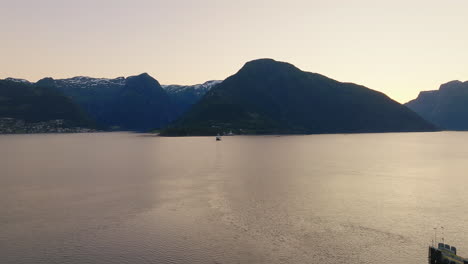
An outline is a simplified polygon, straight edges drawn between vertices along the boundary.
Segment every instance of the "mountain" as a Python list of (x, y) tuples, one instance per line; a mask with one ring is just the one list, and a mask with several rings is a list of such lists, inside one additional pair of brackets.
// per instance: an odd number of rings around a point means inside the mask
[(107, 128), (113, 125), (116, 125), (109, 121), (113, 114), (114, 102), (119, 92), (125, 86), (125, 78), (121, 77), (113, 79), (99, 78), (94, 78), (81, 76), (65, 79), (58, 79), (46, 78), (42, 79), (37, 83), (45, 83), (48, 85), (57, 89), (76, 103), (103, 128)]
[(246, 63), (238, 72), (213, 88), (183, 116), (160, 134), (170, 136), (193, 135), (211, 135), (231, 131), (243, 134), (332, 133), (381, 132), (432, 131), (436, 128), (431, 124), (406, 107), (394, 101), (382, 93), (351, 83), (342, 83), (319, 74), (302, 71), (290, 64), (269, 59), (261, 59)]
[(417, 98), (405, 104), (408, 107), (420, 115), (427, 120), (444, 129), (453, 130), (468, 130), (468, 81), (464, 82), (458, 81), (452, 81), (440, 86), (439, 90), (429, 91), (424, 91), (419, 94)]
[(32, 83), (25, 79), (15, 78), (13, 78), (10, 77), (3, 80), (8, 81), (15, 82), (19, 83), (30, 84)]
[(218, 84), (223, 81), (213, 80), (212, 81), (208, 81), (202, 84), (192, 85), (162, 85), (162, 87), (168, 94), (172, 100), (176, 105), (177, 108), (184, 114), (188, 109), (205, 95), (211, 89)]
[[(42, 78), (37, 84), (55, 89), (76, 103), (103, 129), (128, 130), (146, 131), (163, 127), (173, 121), (185, 112), (209, 90), (221, 81), (209, 81), (205, 83), (196, 85), (169, 85), (161, 86), (158, 81), (144, 73), (136, 76), (113, 78), (96, 78), (81, 76), (64, 79)], [(12, 82), (32, 85), (33, 83), (23, 79), (7, 78)]]
[(8, 78), (4, 80), (0, 80), (0, 118), (7, 119), (17, 119), (29, 123), (46, 122), (59, 119), (64, 120), (64, 127), (93, 127), (94, 125), (86, 115), (77, 105), (54, 88), (43, 83), (33, 84), (25, 80), (19, 79)]
[(166, 92), (157, 81), (146, 73), (125, 78), (121, 77), (113, 79), (84, 77), (82, 76), (66, 79), (60, 79), (44, 78), (38, 82), (46, 82), (57, 89), (77, 103), (99, 124), (106, 128), (145, 131), (156, 128), (163, 127), (180, 115), (181, 110), (177, 109), (175, 105)]
[(140, 75), (129, 77), (125, 80), (125, 84), (118, 94), (113, 109), (114, 109), (112, 121), (115, 124), (124, 124), (125, 127), (144, 131), (156, 128), (163, 127), (175, 119), (178, 114), (178, 110), (167, 94), (162, 88), (158, 81), (145, 73)]

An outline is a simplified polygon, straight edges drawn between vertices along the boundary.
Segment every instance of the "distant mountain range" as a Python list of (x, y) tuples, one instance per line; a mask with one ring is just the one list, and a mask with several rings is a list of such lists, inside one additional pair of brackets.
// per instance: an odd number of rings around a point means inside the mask
[(389, 132), (418, 131), (435, 131), (435, 126), (428, 122), (406, 107), (394, 101), (382, 93), (351, 83), (342, 83), (315, 73), (304, 72), (290, 64), (269, 59), (261, 59), (249, 62), (235, 74), (213, 88), (183, 116), (176, 122), (162, 131), (162, 135), (173, 136), (198, 135), (210, 135), (230, 131), (243, 134), (327, 133)]
[(93, 127), (95, 125), (87, 115), (82, 111), (78, 105), (58, 91), (48, 86), (44, 86), (40, 83), (33, 84), (24, 80), (8, 78), (10, 79), (0, 80), (0, 118), (7, 118), (20, 120), (27, 123), (32, 123), (47, 122), (53, 120), (63, 120), (63, 127)]
[[(68, 97), (82, 108), (85, 113), (103, 129), (147, 131), (163, 127), (178, 117), (197, 101), (212, 87), (221, 81), (209, 81), (203, 84), (189, 86), (175, 85), (169, 85), (161, 86), (158, 81), (144, 73), (136, 76), (121, 77), (113, 79), (85, 77), (81, 76), (65, 79), (58, 79), (46, 78), (39, 80), (37, 84), (55, 90)], [(24, 79), (6, 78), (11, 82), (35, 85)]]
[[(246, 63), (237, 73), (223, 81), (215, 80), (195, 85), (161, 85), (157, 80), (145, 73), (134, 76), (110, 79), (106, 78), (76, 77), (64, 79), (45, 78), (33, 83), (23, 79), (9, 78), (0, 81), (0, 118), (11, 118), (34, 122), (47, 122), (63, 118), (67, 126), (96, 127), (105, 130), (123, 130), (146, 131), (162, 129), (162, 135), (174, 136), (195, 135), (210, 135), (232, 131), (237, 134), (341, 133), (380, 132), (433, 131), (439, 128), (451, 130), (468, 130), (468, 82), (453, 81), (442, 85), (439, 90), (422, 92), (416, 99), (402, 105), (381, 93), (357, 84), (339, 82), (319, 74), (302, 71), (290, 64), (269, 59), (261, 59)], [(14, 122), (6, 120), (2, 126)]]
[(468, 82), (455, 81), (451, 81), (440, 86), (439, 90), (427, 91), (420, 92), (419, 96), (415, 99), (405, 104), (408, 107), (427, 120), (443, 129), (452, 130), (468, 130)]

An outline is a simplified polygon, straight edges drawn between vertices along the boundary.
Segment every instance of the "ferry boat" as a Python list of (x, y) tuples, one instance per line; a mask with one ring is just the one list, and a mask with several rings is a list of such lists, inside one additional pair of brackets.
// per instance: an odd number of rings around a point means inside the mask
[(468, 259), (463, 258), (457, 255), (457, 251), (456, 247), (446, 244), (442, 243), (438, 243), (437, 249), (433, 244), (433, 246), (429, 246), (429, 250), (428, 255), (429, 264), (468, 264)]

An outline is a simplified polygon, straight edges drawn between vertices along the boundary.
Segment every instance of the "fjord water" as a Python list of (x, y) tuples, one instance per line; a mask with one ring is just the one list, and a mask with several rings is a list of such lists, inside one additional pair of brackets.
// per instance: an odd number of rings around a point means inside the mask
[(1, 263), (77, 263), (360, 263), (427, 263), (427, 248), (434, 236), (433, 227), (444, 226), (445, 241), (458, 247), (460, 255), (468, 256), (468, 238), (465, 234), (468, 215), (468, 176), (468, 133), (457, 132), (407, 133), (291, 136), (244, 136), (224, 137), (220, 143), (212, 137), (169, 138), (129, 133), (65, 134), (49, 135), (0, 135), (0, 249)]

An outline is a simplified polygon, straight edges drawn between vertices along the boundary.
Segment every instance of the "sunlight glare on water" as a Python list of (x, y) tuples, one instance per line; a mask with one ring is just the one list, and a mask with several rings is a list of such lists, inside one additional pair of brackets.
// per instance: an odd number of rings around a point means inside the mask
[(70, 134), (56, 135), (0, 135), (0, 255), (3, 263), (39, 264), (62, 263), (305, 263), (427, 263), (427, 248), (434, 236), (433, 227), (445, 226), (445, 242), (458, 247), (459, 255), (468, 256), (468, 237), (464, 235), (464, 225), (468, 215), (467, 169), (468, 147), (468, 132), (440, 132), (436, 133), (405, 133), (291, 136), (242, 136), (224, 137), (220, 143), (213, 137), (166, 138), (148, 135), (125, 133)]

